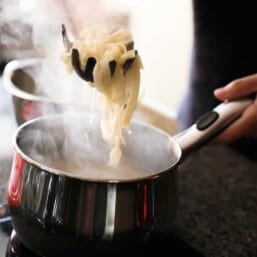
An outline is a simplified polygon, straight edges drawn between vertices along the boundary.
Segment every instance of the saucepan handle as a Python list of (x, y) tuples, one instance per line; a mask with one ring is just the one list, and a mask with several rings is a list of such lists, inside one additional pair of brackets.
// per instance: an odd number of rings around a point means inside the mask
[(204, 145), (213, 138), (220, 133), (227, 127), (240, 117), (246, 108), (251, 105), (254, 100), (250, 97), (248, 98), (224, 102), (220, 104), (212, 110), (206, 113), (202, 116), (191, 126), (189, 128), (174, 136), (174, 138), (181, 148), (182, 152), (182, 157), (185, 157), (189, 153), (198, 148)]

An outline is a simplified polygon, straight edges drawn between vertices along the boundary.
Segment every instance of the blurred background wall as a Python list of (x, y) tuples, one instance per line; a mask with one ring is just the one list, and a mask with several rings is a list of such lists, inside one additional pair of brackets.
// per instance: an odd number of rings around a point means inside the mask
[(144, 68), (142, 72), (142, 80), (141, 87), (143, 91), (143, 96), (142, 101), (150, 104), (159, 110), (169, 115), (175, 116), (187, 85), (189, 71), (190, 55), (192, 40), (192, 10), (191, 1), (187, 0), (182, 0), (178, 1), (174, 0), (142, 0), (138, 1), (134, 0), (101, 0), (102, 4), (109, 10), (114, 13), (119, 13), (129, 17), (129, 25), (135, 39), (136, 47), (139, 51), (143, 60)]

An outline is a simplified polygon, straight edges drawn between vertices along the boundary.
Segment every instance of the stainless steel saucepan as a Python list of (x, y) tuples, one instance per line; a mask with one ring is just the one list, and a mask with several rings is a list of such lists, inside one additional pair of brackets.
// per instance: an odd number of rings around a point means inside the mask
[[(18, 125), (20, 125), (25, 122), (34, 118), (47, 114), (52, 114), (61, 113), (72, 110), (81, 111), (89, 110), (89, 104), (70, 96), (67, 98), (60, 93), (68, 89), (64, 86), (59, 88), (59, 92), (54, 95), (45, 92), (44, 88), (39, 88), (39, 76), (42, 75), (42, 71), (45, 75), (50, 72), (45, 70), (51, 70), (53, 65), (51, 62), (52, 67), (45, 67), (49, 64), (41, 58), (27, 58), (25, 59), (19, 59), (13, 60), (7, 63), (4, 69), (2, 79), (3, 77), (3, 87), (10, 93), (12, 97), (16, 121)], [(60, 75), (55, 74), (50, 78), (46, 78), (47, 84), (60, 84)], [(74, 82), (68, 88), (75, 87)], [(52, 91), (56, 92), (57, 90), (54, 86)], [(70, 93), (66, 92), (66, 95)]]
[(133, 249), (144, 245), (152, 234), (167, 234), (171, 232), (173, 219), (176, 212), (177, 192), (177, 181), (176, 177), (179, 165), (186, 156), (205, 144), (226, 127), (237, 119), (247, 107), (252, 103), (252, 99), (242, 99), (235, 101), (223, 103), (203, 116), (191, 127), (173, 137), (161, 130), (147, 124), (136, 121), (132, 121), (130, 132), (123, 133), (127, 144), (122, 146), (123, 155), (118, 168), (107, 167), (109, 149), (101, 135), (98, 115), (93, 117), (88, 114), (51, 114), (30, 120), (22, 124), (16, 131), (13, 142), (14, 148), (13, 164), (9, 184), (8, 200), (14, 228), (21, 241), (30, 249), (43, 256), (70, 256), (75, 253), (77, 257), (98, 253), (104, 254)]

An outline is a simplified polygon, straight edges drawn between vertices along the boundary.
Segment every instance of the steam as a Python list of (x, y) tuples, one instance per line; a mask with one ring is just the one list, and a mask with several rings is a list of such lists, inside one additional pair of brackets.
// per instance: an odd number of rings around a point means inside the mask
[[(104, 146), (104, 142), (101, 137), (101, 133), (91, 133), (94, 129), (94, 115), (98, 110), (97, 106), (98, 96), (95, 96), (95, 91), (75, 74), (68, 75), (64, 64), (60, 57), (61, 53), (65, 51), (62, 40), (61, 33), (61, 24), (65, 24), (70, 36), (76, 37), (81, 29), (95, 23), (104, 23), (111, 29), (121, 24), (113, 24), (107, 20), (110, 15), (101, 6), (99, 1), (93, 0), (23, 0), (17, 1), (3, 0), (1, 4), (1, 17), (4, 24), (10, 24), (8, 28), (12, 33), (4, 37), (1, 36), (1, 43), (8, 45), (12, 41), (12, 45), (20, 46), (20, 42), (25, 42), (24, 47), (29, 51), (19, 48), (19, 55), (14, 56), (10, 53), (11, 58), (23, 58), (38, 57), (42, 60), (39, 68), (29, 70), (28, 72), (35, 82), (36, 86), (35, 94), (43, 95), (51, 101), (56, 102), (62, 106), (61, 112), (69, 112), (92, 113), (89, 124), (85, 124), (84, 119), (79, 122), (71, 122), (68, 115), (67, 120), (61, 121), (66, 125), (53, 127), (46, 123), (46, 130), (39, 129), (33, 126), (33, 131), (23, 134), (24, 138), (21, 142), (25, 142), (26, 148), (30, 150), (27, 154), (42, 163), (46, 162), (45, 154), (51, 154), (52, 160), (49, 165), (53, 165), (58, 168), (57, 163), (67, 166), (59, 169), (66, 169), (69, 165), (69, 161), (65, 162), (65, 158), (72, 159), (72, 167), (78, 166), (81, 167), (86, 165), (85, 158), (95, 165), (103, 167), (103, 162), (107, 165), (109, 149)], [(42, 105), (42, 115), (48, 115), (50, 111), (48, 105)], [(52, 122), (52, 119), (43, 119), (47, 122)], [(62, 133), (57, 129), (62, 127)], [(124, 165), (125, 171), (129, 165)], [(55, 111), (53, 107), (51, 114)], [(95, 168), (94, 172), (98, 173)]]
[(87, 26), (97, 23), (104, 23), (111, 29), (121, 24), (113, 22), (110, 13), (101, 5), (101, 1), (97, 0), (19, 0), (17, 1), (3, 0), (0, 3), (0, 46), (2, 45), (9, 51), (5, 51), (8, 60), (13, 59), (19, 59), (35, 57), (39, 57), (43, 60), (40, 69), (31, 71), (29, 73), (36, 83), (36, 90), (35, 94), (45, 95), (52, 100), (61, 103), (79, 105), (88, 105), (91, 101), (93, 90), (88, 85), (74, 74), (68, 76), (63, 62), (59, 56), (65, 51), (63, 44), (61, 33), (61, 24), (65, 24), (68, 34), (71, 38), (77, 37), (80, 31)]
[[(99, 124), (99, 120), (100, 116), (96, 116), (92, 124), (87, 115), (82, 114), (71, 115), (67, 114), (64, 116), (60, 116), (56, 118), (47, 118), (47, 123), (42, 120), (37, 121), (22, 128), (18, 136), (17, 143), (22, 152), (37, 162), (49, 167), (51, 171), (57, 174), (66, 175), (73, 177), (96, 181), (107, 181), (105, 180), (117, 181), (136, 180), (155, 175), (156, 173), (168, 170), (178, 159), (180, 155), (177, 146), (173, 145), (168, 134), (163, 133), (149, 126), (132, 124), (132, 131), (136, 133), (125, 133), (126, 141), (128, 145), (124, 147), (124, 154), (118, 167), (111, 167), (107, 166), (109, 149), (107, 144), (101, 136), (101, 130)], [(87, 144), (83, 143), (86, 137)]]
[[(60, 32), (61, 23), (67, 24), (66, 25), (71, 34), (77, 37), (79, 32), (83, 27), (100, 22), (106, 22), (108, 14), (101, 6), (99, 1), (95, 0), (19, 0), (15, 1), (5, 0), (1, 0), (0, 6), (1, 28), (5, 32), (1, 37), (1, 44), (6, 45), (10, 43), (22, 47), (25, 41), (29, 41), (26, 43), (32, 43), (32, 46), (37, 50), (41, 50), (48, 55), (56, 51), (56, 47), (60, 47), (61, 43)], [(25, 31), (27, 34), (23, 35)]]

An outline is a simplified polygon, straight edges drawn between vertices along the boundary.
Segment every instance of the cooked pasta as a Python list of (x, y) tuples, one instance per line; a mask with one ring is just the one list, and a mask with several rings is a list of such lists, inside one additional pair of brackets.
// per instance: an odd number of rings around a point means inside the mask
[(101, 25), (94, 25), (81, 31), (79, 38), (74, 41), (70, 49), (63, 55), (63, 59), (66, 64), (67, 69), (70, 74), (74, 69), (83, 78), (87, 81), (89, 85), (97, 89), (103, 96), (103, 100), (102, 104), (103, 112), (101, 123), (102, 136), (110, 146), (109, 166), (117, 166), (122, 155), (121, 145), (126, 143), (122, 135), (124, 129), (129, 129), (130, 121), (137, 104), (140, 84), (140, 69), (143, 68), (139, 54), (134, 48), (134, 44), (131, 32), (127, 29), (123, 28), (116, 30), (110, 34), (105, 27)]

